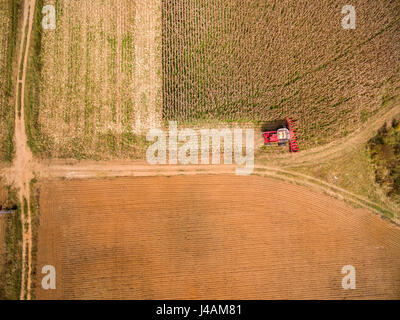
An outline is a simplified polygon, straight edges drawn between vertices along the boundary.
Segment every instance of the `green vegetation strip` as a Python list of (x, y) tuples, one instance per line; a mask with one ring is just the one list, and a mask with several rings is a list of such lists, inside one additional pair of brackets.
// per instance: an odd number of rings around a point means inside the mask
[[(367, 200), (361, 198), (349, 192), (340, 190), (333, 186), (318, 180), (311, 177), (300, 176), (293, 172), (282, 171), (278, 169), (274, 174), (278, 176), (294, 179), (296, 183), (306, 185), (312, 184), (323, 188), (328, 191), (331, 191), (335, 194), (342, 196), (344, 200), (356, 207), (360, 207), (361, 206), (371, 210), (382, 215), (386, 218), (391, 220), (395, 217), (394, 213), (387, 209), (382, 207), (377, 204)], [(256, 168), (256, 171), (262, 171), (266, 172), (267, 170), (260, 168)]]
[(13, 213), (5, 215), (5, 239), (6, 250), (5, 257), (5, 266), (0, 275), (0, 299), (13, 300), (18, 300), (20, 295), (22, 268), (22, 233), (21, 212), (16, 191), (9, 187), (8, 188), (8, 192), (9, 202), (8, 206), (17, 208)]
[(16, 56), (16, 47), (18, 36), (18, 24), (21, 11), (21, 0), (8, 0), (8, 8), (10, 21), (6, 53), (6, 63), (5, 74), (1, 75), (6, 78), (5, 87), (0, 89), (3, 90), (4, 99), (0, 108), (0, 119), (4, 119), (6, 133), (0, 142), (0, 161), (12, 162), (15, 150), (13, 142), (15, 109), (11, 99), (14, 95), (15, 79), (14, 81), (13, 70), (14, 60)]

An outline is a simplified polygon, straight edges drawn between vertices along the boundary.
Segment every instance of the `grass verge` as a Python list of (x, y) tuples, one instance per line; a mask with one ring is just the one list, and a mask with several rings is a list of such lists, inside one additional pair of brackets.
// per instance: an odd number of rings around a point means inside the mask
[(2, 98), (0, 109), (0, 118), (4, 123), (5, 134), (0, 136), (0, 161), (12, 162), (15, 152), (13, 140), (14, 132), (14, 123), (15, 111), (13, 98), (14, 94), (15, 81), (14, 76), (14, 70), (16, 53), (18, 36), (18, 30), (21, 13), (22, 11), (21, 0), (8, 0), (6, 4), (10, 22), (7, 40), (6, 56), (5, 59), (6, 61), (2, 76), (5, 78), (5, 83), (4, 87), (0, 89)]
[(20, 295), (22, 267), (22, 234), (21, 211), (16, 191), (12, 187), (7, 187), (9, 202), (16, 210), (11, 214), (7, 214), (5, 217), (5, 244), (6, 248), (5, 253), (5, 265), (0, 276), (0, 299), (11, 300), (18, 300)]

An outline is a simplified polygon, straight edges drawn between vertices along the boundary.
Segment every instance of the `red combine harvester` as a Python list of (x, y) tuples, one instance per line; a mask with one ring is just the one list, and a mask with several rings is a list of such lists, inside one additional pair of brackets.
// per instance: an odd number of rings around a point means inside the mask
[(272, 143), (278, 143), (279, 146), (283, 146), (289, 143), (290, 148), (290, 152), (299, 152), (299, 145), (298, 147), (296, 132), (295, 134), (294, 121), (290, 118), (286, 118), (286, 126), (282, 126), (282, 127), (276, 130), (272, 131), (267, 131), (263, 132), (264, 141), (265, 145), (269, 145)]

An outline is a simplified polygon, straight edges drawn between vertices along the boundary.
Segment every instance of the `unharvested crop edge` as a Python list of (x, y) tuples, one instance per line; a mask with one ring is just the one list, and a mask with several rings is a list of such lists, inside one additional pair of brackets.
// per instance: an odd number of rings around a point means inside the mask
[(41, 45), (42, 37), (41, 16), (41, 12), (38, 8), (43, 8), (43, 0), (38, 0), (34, 14), (34, 19), (32, 29), (27, 67), (25, 95), (24, 106), (26, 134), (27, 134), (28, 144), (33, 154), (40, 156), (48, 153), (46, 141), (43, 141), (43, 136), (37, 123), (38, 123), (40, 99), (40, 82), (42, 65), (41, 58)]
[(35, 295), (37, 272), (37, 262), (38, 240), (39, 216), (40, 212), (39, 207), (39, 188), (37, 184), (38, 180), (35, 178), (30, 181), (30, 204), (31, 218), (32, 240), (31, 238), (32, 244), (32, 250), (31, 254), (32, 258), (32, 270), (31, 277), (32, 281), (31, 292), (31, 299), (35, 299)]
[(14, 93), (14, 71), (17, 42), (21, 9), (21, 0), (8, 0), (8, 4), (10, 19), (10, 30), (8, 36), (6, 53), (7, 51), (6, 64), (6, 74), (4, 75), (6, 79), (5, 98), (4, 100), (7, 105), (6, 108), (7, 111), (5, 120), (7, 133), (5, 138), (0, 143), (2, 152), (0, 152), (0, 160), (11, 163), (15, 154), (15, 149), (13, 140), (14, 132), (14, 123), (15, 109), (11, 99)]
[(13, 300), (18, 300), (20, 296), (22, 269), (22, 223), (20, 206), (16, 190), (9, 186), (7, 186), (8, 193), (8, 197), (13, 204), (17, 206), (16, 211), (11, 214), (6, 215), (5, 230), (6, 258), (5, 268), (0, 276), (1, 281), (0, 284), (0, 299)]

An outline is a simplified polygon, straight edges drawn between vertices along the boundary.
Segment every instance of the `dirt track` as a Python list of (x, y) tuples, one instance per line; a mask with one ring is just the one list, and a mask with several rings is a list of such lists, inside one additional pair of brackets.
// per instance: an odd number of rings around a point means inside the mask
[[(229, 299), (334, 298), (400, 298), (400, 228), (364, 210), (355, 209), (345, 203), (311, 191), (307, 188), (261, 177), (220, 176), (150, 177), (84, 180), (42, 180), (40, 197), (41, 219), (39, 232), (38, 271), (46, 264), (55, 265), (57, 272), (57, 288), (54, 292), (41, 290), (38, 283), (37, 298), (76, 299), (94, 298), (129, 299)], [(347, 264), (354, 265), (357, 273), (357, 290), (343, 290), (341, 268)]]

